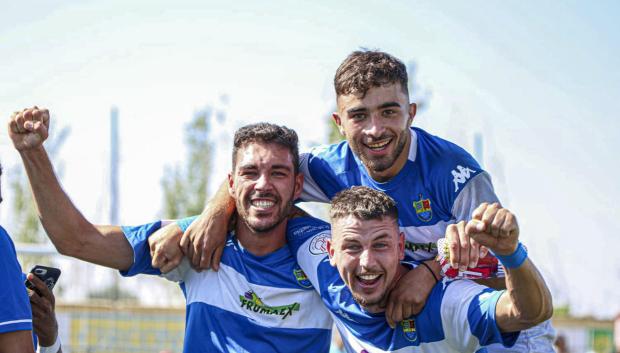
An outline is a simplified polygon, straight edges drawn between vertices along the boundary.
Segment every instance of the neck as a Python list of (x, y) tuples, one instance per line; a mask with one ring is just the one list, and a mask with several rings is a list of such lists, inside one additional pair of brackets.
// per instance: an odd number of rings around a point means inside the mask
[(367, 168), (368, 173), (372, 179), (378, 182), (384, 182), (388, 181), (394, 177), (402, 170), (406, 163), (408, 158), (409, 152), (411, 145), (411, 135), (409, 132), (406, 136), (406, 141), (405, 145), (403, 149), (397, 157), (391, 167), (385, 170), (378, 172), (372, 171)]
[(283, 247), (286, 243), (286, 231), (287, 221), (285, 220), (269, 231), (263, 232), (257, 232), (249, 228), (243, 220), (239, 220), (235, 228), (236, 236), (239, 242), (247, 251), (256, 256), (263, 256), (271, 253)]

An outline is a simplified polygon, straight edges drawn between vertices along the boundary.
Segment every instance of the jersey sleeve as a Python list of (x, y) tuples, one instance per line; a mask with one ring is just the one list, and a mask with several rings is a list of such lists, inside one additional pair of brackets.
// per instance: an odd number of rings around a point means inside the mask
[(311, 201), (328, 203), (335, 194), (345, 188), (351, 185), (351, 181), (347, 177), (347, 171), (351, 168), (354, 161), (345, 141), (338, 144), (317, 146), (300, 156), (300, 170), (304, 175), (304, 183), (301, 198), (302, 201)]
[(470, 220), (473, 212), (481, 203), (486, 202), (490, 203), (499, 202), (499, 199), (495, 193), (489, 172), (482, 171), (470, 179), (465, 185), (454, 201), (452, 207), (451, 213), (456, 220), (457, 221), (466, 220)]
[(161, 228), (162, 221), (158, 221), (138, 226), (123, 226), (122, 229), (134, 252), (134, 260), (132, 265), (127, 271), (120, 271), (121, 275), (128, 277), (140, 274), (160, 275), (162, 273), (157, 269), (153, 268), (151, 264), (151, 258), (148, 240), (149, 236)]
[(0, 279), (2, 283), (0, 287), (0, 321), (0, 334), (16, 331), (28, 330), (32, 330), (32, 315), (29, 300), (24, 282), (25, 279), (18, 261), (13, 243), (4, 229), (0, 228)]
[(327, 240), (331, 238), (331, 233), (329, 224), (317, 219), (308, 217), (299, 217), (289, 221), (287, 232), (287, 241), (292, 253), (300, 267), (304, 272), (316, 290), (321, 290), (319, 270), (322, 264), (329, 263), (327, 248)]
[(441, 315), (443, 328), (450, 345), (459, 351), (474, 351), (480, 347), (495, 343), (500, 343), (507, 347), (512, 347), (519, 336), (519, 332), (503, 333), (498, 328), (495, 317), (496, 304), (503, 292), (494, 290), (467, 280), (462, 280), (449, 283), (445, 290), (441, 306)]

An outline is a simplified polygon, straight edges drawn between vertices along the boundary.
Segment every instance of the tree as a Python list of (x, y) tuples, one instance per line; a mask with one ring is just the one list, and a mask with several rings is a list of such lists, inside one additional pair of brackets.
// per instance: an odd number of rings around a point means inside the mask
[[(185, 142), (188, 154), (186, 165), (182, 169), (178, 165), (165, 167), (164, 174), (161, 182), (164, 192), (163, 216), (172, 219), (201, 213), (207, 200), (209, 173), (212, 168), (212, 145), (210, 133), (213, 122), (223, 123), (226, 116), (224, 109), (215, 109), (210, 105), (195, 114), (192, 120), (185, 128)], [(227, 98), (223, 96), (220, 101), (224, 102)]]

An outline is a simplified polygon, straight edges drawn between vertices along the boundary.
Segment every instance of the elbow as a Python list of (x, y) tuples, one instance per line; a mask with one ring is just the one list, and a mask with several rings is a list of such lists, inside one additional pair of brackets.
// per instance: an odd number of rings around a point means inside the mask
[(553, 312), (553, 308), (552, 299), (549, 293), (547, 295), (543, 296), (541, 304), (538, 308), (521, 312), (515, 316), (520, 330), (528, 329), (552, 318)]
[(77, 258), (82, 253), (82, 249), (84, 249), (85, 245), (83, 241), (79, 240), (66, 240), (60, 241), (53, 242), (54, 245), (59, 254), (66, 256), (71, 257)]

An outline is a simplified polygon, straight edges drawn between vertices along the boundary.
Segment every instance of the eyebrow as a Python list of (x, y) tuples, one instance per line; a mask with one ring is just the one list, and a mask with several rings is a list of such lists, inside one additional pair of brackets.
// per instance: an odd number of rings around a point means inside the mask
[[(394, 101), (390, 102), (386, 102), (378, 106), (378, 109), (383, 109), (392, 107), (396, 107), (400, 108), (402, 106), (397, 102)], [(358, 107), (356, 108), (352, 108), (348, 110), (347, 111), (348, 114), (351, 114), (368, 111), (368, 108), (364, 107)]]
[(392, 107), (399, 107), (400, 109), (400, 104), (396, 102), (387, 102), (382, 104), (377, 108), (382, 109)]
[(364, 112), (368, 111), (368, 109), (364, 107), (360, 107), (358, 108), (352, 108), (348, 110), (347, 111), (348, 114), (351, 114), (360, 112)]

